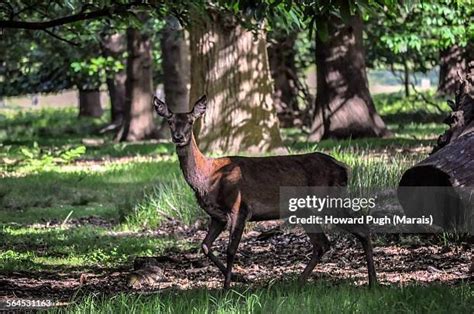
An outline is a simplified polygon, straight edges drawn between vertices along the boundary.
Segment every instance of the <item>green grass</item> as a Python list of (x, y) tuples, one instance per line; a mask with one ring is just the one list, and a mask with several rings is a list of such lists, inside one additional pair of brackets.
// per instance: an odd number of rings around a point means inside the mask
[(29, 271), (44, 270), (65, 271), (80, 267), (82, 269), (102, 267), (114, 267), (133, 262), (133, 258), (137, 256), (154, 256), (162, 254), (166, 249), (173, 248), (181, 249), (190, 247), (189, 243), (182, 243), (170, 237), (158, 237), (135, 234), (124, 236), (120, 233), (114, 233), (106, 228), (94, 226), (75, 227), (70, 229), (61, 227), (47, 228), (2, 226), (0, 230), (0, 236), (4, 242), (0, 246), (0, 271), (4, 272), (13, 271)]
[(310, 283), (302, 287), (293, 282), (279, 283), (256, 289), (221, 291), (209, 291), (203, 290), (179, 292), (174, 291), (150, 295), (139, 295), (121, 294), (110, 297), (96, 297), (90, 296), (80, 300), (78, 305), (74, 305), (55, 311), (73, 313), (449, 313), (470, 313), (474, 304), (474, 290), (472, 285), (464, 284), (453, 286), (434, 285), (429, 287), (412, 285), (404, 287), (379, 287), (373, 290), (369, 290), (364, 287), (357, 287), (347, 283), (333, 284), (322, 281)]
[(426, 123), (434, 120), (440, 122), (450, 110), (446, 100), (442, 98), (437, 97), (435, 91), (423, 92), (423, 96), (415, 94), (407, 98), (404, 96), (402, 92), (386, 94), (381, 94), (373, 95), (373, 99), (378, 113), (383, 116), (384, 121), (391, 123), (393, 119), (397, 122), (421, 122)]
[[(132, 213), (135, 205), (146, 209), (148, 203), (157, 205), (156, 200), (168, 193), (187, 196), (159, 202), (161, 209), (166, 212), (172, 213), (174, 209), (186, 210), (190, 205), (195, 206), (191, 201), (191, 191), (187, 186), (183, 178), (178, 176), (180, 171), (175, 160), (165, 160), (161, 161), (126, 163), (115, 163), (105, 164), (92, 169), (78, 167), (71, 170), (66, 167), (58, 167), (50, 172), (33, 173), (18, 177), (6, 177), (1, 180), (0, 193), (0, 223), (7, 223), (13, 221), (26, 224), (37, 222), (39, 218), (44, 220), (53, 219), (63, 219), (73, 209), (72, 219), (93, 214), (103, 217), (123, 221), (128, 213)], [(166, 187), (158, 190), (157, 186)], [(95, 208), (96, 212), (89, 210)]]

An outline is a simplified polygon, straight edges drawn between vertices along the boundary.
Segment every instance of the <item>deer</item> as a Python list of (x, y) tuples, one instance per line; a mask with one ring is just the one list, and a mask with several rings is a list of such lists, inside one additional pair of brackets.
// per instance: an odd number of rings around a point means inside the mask
[[(194, 123), (206, 113), (207, 99), (205, 95), (196, 101), (191, 111), (184, 113), (173, 113), (166, 104), (155, 96), (153, 102), (154, 107), (158, 115), (166, 119), (170, 128), (172, 141), (175, 145), (180, 167), (186, 181), (194, 192), (198, 204), (210, 217), (208, 231), (201, 245), (201, 250), (224, 275), (223, 289), (227, 289), (231, 286), (233, 264), (246, 222), (251, 221), (281, 220), (279, 206), (280, 186), (347, 186), (349, 177), (348, 167), (329, 156), (319, 152), (296, 155), (291, 155), (256, 157), (230, 156), (214, 158), (206, 157), (198, 147), (193, 130)], [(311, 258), (299, 278), (300, 282), (306, 281), (321, 258), (330, 248), (330, 241), (321, 229), (312, 233), (305, 230), (312, 246)], [(377, 282), (369, 229), (347, 225), (339, 227), (348, 229), (362, 243), (367, 263), (369, 284), (370, 288)], [(227, 227), (229, 234), (229, 240), (226, 251), (226, 265), (213, 253), (212, 248), (214, 242)]]

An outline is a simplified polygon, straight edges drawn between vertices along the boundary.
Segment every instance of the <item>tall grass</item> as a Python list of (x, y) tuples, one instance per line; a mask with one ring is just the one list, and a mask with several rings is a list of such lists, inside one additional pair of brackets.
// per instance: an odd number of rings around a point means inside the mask
[(196, 203), (195, 198), (192, 191), (182, 177), (175, 173), (171, 178), (154, 186), (150, 191), (145, 193), (145, 197), (133, 207), (132, 211), (125, 218), (125, 222), (121, 225), (124, 229), (151, 228), (155, 228), (162, 222), (167, 219), (177, 219), (187, 224), (194, 222), (198, 217), (203, 216), (203, 212)]
[(256, 289), (242, 289), (226, 291), (215, 291), (199, 290), (179, 292), (172, 291), (164, 293), (151, 295), (140, 295), (120, 294), (110, 297), (97, 297), (89, 296), (81, 300), (79, 304), (70, 306), (64, 309), (57, 309), (53, 312), (84, 313), (416, 313), (470, 313), (474, 304), (474, 291), (471, 285), (463, 284), (455, 287), (438, 285), (427, 287), (420, 286), (392, 287), (380, 287), (373, 290), (344, 283), (335, 286), (325, 282), (310, 283), (302, 287), (293, 282), (289, 282)]

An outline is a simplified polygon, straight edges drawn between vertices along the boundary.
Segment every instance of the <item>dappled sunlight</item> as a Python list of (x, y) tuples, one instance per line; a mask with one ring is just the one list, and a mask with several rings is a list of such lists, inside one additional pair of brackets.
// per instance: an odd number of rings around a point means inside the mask
[(178, 244), (172, 237), (158, 236), (148, 236), (137, 233), (130, 233), (124, 237), (116, 237), (108, 233), (106, 228), (85, 226), (79, 227), (73, 226), (68, 228), (60, 227), (53, 228), (15, 227), (3, 227), (0, 232), (4, 243), (0, 245), (2, 251), (0, 258), (2, 265), (0, 272), (35, 270), (59, 270), (65, 271), (69, 268), (76, 268), (80, 267), (84, 269), (117, 266), (124, 263), (129, 263), (132, 256), (150, 256), (164, 250), (169, 247), (174, 247)]
[[(191, 92), (191, 102), (195, 101), (193, 97), (197, 99), (203, 91), (208, 95), (208, 102), (207, 111), (201, 122), (198, 140), (200, 146), (204, 151), (217, 152), (235, 152), (239, 150), (256, 153), (273, 149), (273, 145), (278, 146), (280, 137), (278, 127), (278, 123), (272, 103), (272, 87), (269, 83), (269, 71), (265, 43), (260, 37), (264, 34), (259, 32), (259, 38), (255, 41), (252, 33), (239, 26), (225, 28), (215, 23), (206, 22), (206, 29), (196, 26), (196, 30), (192, 32), (191, 40), (199, 51), (199, 57), (208, 61), (196, 65), (196, 71), (205, 76), (196, 77)], [(204, 49), (202, 42), (208, 37), (211, 31), (214, 39), (212, 49)]]
[[(474, 69), (471, 18), (474, 14), (471, 1), (447, 1), (190, 1), (11, 1), (0, 5), (0, 300), (0, 312), (103, 313), (414, 313), (471, 313), (474, 303), (472, 236), (465, 231), (473, 196), (457, 186), (468, 187), (474, 178), (471, 165), (474, 88)], [(447, 194), (403, 193), (401, 187), (424, 184), (449, 186)]]

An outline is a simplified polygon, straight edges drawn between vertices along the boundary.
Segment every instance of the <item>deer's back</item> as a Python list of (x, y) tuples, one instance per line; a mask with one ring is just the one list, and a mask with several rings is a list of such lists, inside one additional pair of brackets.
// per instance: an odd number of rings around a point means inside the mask
[(285, 186), (346, 186), (348, 181), (348, 170), (346, 166), (325, 154), (317, 153), (283, 156), (259, 157), (232, 157), (220, 158), (215, 160), (216, 169), (211, 181), (211, 188), (217, 197), (216, 201), (220, 207), (225, 208), (230, 211), (232, 207), (241, 202), (250, 212), (251, 220), (277, 219), (279, 215), (279, 201), (280, 187)]

